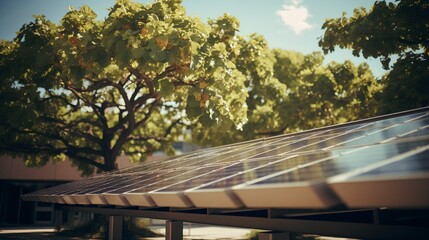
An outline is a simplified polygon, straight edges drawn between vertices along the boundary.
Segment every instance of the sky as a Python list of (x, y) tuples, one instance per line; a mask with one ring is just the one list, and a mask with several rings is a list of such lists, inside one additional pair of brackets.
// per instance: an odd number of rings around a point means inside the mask
[[(204, 21), (215, 18), (227, 12), (240, 20), (240, 35), (247, 36), (255, 32), (263, 35), (271, 48), (279, 48), (297, 51), (307, 54), (321, 49), (318, 45), (318, 39), (324, 34), (321, 28), (326, 18), (334, 18), (341, 17), (344, 11), (351, 17), (354, 8), (364, 7), (369, 9), (374, 1), (362, 0), (240, 0), (182, 0), (188, 15), (198, 16)], [(32, 15), (44, 15), (54, 23), (58, 23), (68, 10), (69, 6), (78, 7), (85, 4), (91, 7), (97, 14), (100, 21), (107, 16), (108, 9), (114, 5), (115, 0), (5, 0), (0, 0), (0, 39), (12, 40), (22, 25), (33, 20)], [(325, 63), (332, 61), (341, 62), (349, 58), (356, 64), (367, 62), (376, 77), (381, 77), (384, 72), (378, 59), (367, 59), (354, 57), (350, 50), (338, 50), (325, 56)], [(152, 1), (146, 0), (136, 0), (145, 3)]]

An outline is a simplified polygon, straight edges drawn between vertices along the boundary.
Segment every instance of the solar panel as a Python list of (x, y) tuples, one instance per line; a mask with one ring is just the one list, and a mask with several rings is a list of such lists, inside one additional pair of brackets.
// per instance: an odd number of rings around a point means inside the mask
[(425, 145), (376, 163), (370, 164), (366, 166), (329, 179), (330, 186), (346, 205), (352, 208), (357, 208), (377, 206), (382, 206), (394, 208), (424, 208), (429, 206), (429, 146)]
[(168, 158), (164, 160), (144, 163), (136, 166), (99, 175), (25, 195), (24, 200), (42, 201), (66, 204), (84, 204), (130, 206), (186, 207), (223, 208), (327, 208), (338, 205), (344, 204), (352, 208), (367, 207), (429, 207), (429, 154), (429, 107), (417, 110), (350, 123), (307, 131), (206, 149)]
[[(359, 149), (345, 149), (337, 154), (327, 159), (321, 159), (278, 172), (270, 174), (258, 179), (233, 187), (234, 191), (243, 201), (247, 207), (283, 207), (287, 206), (292, 207), (314, 207), (321, 208), (333, 206), (339, 202), (339, 199), (332, 197), (334, 196), (325, 182), (328, 178), (382, 161), (403, 153), (404, 152), (412, 151), (416, 148), (429, 145), (429, 141), (419, 141), (419, 142), (391, 144), (384, 144), (369, 146), (364, 146)], [(262, 189), (264, 198), (261, 199), (255, 196), (251, 197), (256, 189)], [(295, 196), (294, 198), (288, 196)]]

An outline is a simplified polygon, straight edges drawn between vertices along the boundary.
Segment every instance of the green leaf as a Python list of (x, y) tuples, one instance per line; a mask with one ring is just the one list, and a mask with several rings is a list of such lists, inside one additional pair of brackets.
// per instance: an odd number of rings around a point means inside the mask
[(88, 49), (88, 51), (84, 56), (85, 60), (88, 61), (94, 60), (94, 61), (96, 64), (97, 62), (101, 69), (102, 68), (107, 67), (110, 62), (110, 57), (108, 53), (106, 52), (104, 48), (98, 46), (91, 49)]
[(129, 48), (127, 48), (127, 42), (125, 41), (118, 41), (116, 42), (115, 51), (116, 57), (118, 61), (121, 65), (126, 65), (130, 62), (130, 58), (131, 54)]
[(156, 62), (166, 62), (167, 58), (167, 56), (166, 52), (163, 51), (159, 49), (160, 50), (154, 50), (156, 51), (152, 50), (149, 54), (149, 56)]
[(203, 114), (203, 112), (200, 106), (200, 102), (196, 101), (195, 97), (193, 95), (189, 95), (187, 98), (186, 112), (187, 116), (191, 119), (195, 119), (201, 115)]
[(165, 97), (171, 95), (174, 91), (175, 88), (173, 83), (166, 79), (164, 79), (159, 81), (160, 92), (161, 96)]
[(146, 55), (146, 50), (143, 48), (135, 48), (131, 50), (131, 54), (133, 58), (138, 59), (144, 58)]
[(209, 115), (209, 114), (206, 113), (202, 115), (199, 119), (199, 121), (204, 127), (208, 128), (214, 126), (217, 122), (216, 120), (211, 118)]
[(71, 66), (69, 70), (69, 75), (70, 79), (76, 82), (78, 82), (82, 80), (84, 78), (85, 74), (85, 69), (84, 69), (80, 67), (75, 66)]

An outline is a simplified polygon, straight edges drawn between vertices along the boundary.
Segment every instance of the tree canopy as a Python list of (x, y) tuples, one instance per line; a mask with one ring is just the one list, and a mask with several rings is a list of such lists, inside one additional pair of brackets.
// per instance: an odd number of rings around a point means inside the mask
[[(319, 43), (325, 53), (334, 51), (336, 47), (353, 50), (353, 54), (357, 56), (380, 58), (385, 69), (392, 69), (382, 80), (385, 86), (380, 101), (380, 113), (392, 112), (429, 105), (429, 24), (429, 4), (427, 0), (397, 0), (393, 2), (385, 1), (376, 1), (369, 11), (363, 8), (355, 9), (353, 14), (350, 18), (344, 13), (342, 17), (333, 19), (327, 19), (322, 27), (325, 31)], [(392, 59), (397, 61), (392, 64)]]
[(243, 131), (236, 131), (232, 127), (219, 129), (215, 128), (206, 129), (201, 126), (193, 131), (193, 138), (204, 144), (213, 144), (217, 145), (268, 136), (299, 131), (346, 122), (376, 115), (378, 104), (376, 97), (380, 93), (382, 85), (374, 77), (367, 64), (354, 65), (350, 60), (340, 63), (333, 62), (323, 65), (324, 57), (320, 52), (315, 52), (305, 55), (298, 52), (279, 49), (269, 50), (265, 48), (264, 60), (270, 59), (266, 63), (268, 72), (272, 73), (274, 77), (267, 81), (262, 78), (255, 76), (245, 83), (249, 91), (249, 98), (247, 98), (248, 112), (248, 123), (244, 125)]
[(269, 79), (269, 74), (264, 74), (264, 61), (256, 62), (247, 60), (248, 55), (255, 54), (252, 46), (258, 47), (258, 37), (247, 40), (236, 35), (239, 25), (238, 19), (226, 14), (205, 24), (199, 18), (187, 16), (180, 1), (158, 1), (148, 4), (143, 4), (120, 0), (111, 8), (107, 18), (101, 21), (96, 19), (96, 15), (87, 5), (76, 9), (71, 8), (58, 24), (52, 23), (43, 16), (35, 16), (35, 20), (22, 27), (13, 41), (1, 41), (0, 48), (0, 152), (24, 157), (28, 165), (41, 166), (50, 159), (61, 161), (67, 157), (86, 174), (90, 174), (96, 168), (100, 170), (110, 170), (115, 168), (116, 157), (124, 153), (137, 162), (158, 149), (173, 154), (172, 143), (180, 139), (187, 128), (198, 123), (241, 128), (247, 121), (247, 100), (248, 94), (245, 83), (252, 73)]

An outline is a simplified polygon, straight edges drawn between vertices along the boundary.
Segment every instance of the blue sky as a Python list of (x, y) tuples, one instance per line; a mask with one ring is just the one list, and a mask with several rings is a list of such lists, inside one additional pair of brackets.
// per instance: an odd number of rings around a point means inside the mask
[[(227, 12), (237, 17), (241, 22), (240, 33), (245, 36), (255, 32), (261, 34), (265, 37), (272, 48), (280, 48), (308, 53), (321, 50), (318, 46), (318, 39), (323, 33), (321, 27), (325, 19), (339, 17), (346, 11), (350, 17), (354, 8), (363, 7), (369, 9), (374, 1), (358, 0), (239, 0), (182, 0), (188, 15), (197, 16), (204, 20), (222, 15)], [(23, 24), (31, 21), (34, 14), (42, 14), (57, 24), (68, 10), (68, 6), (78, 7), (84, 4), (89, 5), (98, 15), (101, 20), (107, 15), (109, 7), (114, 5), (115, 0), (39, 0), (35, 1), (27, 0), (0, 0), (0, 39), (12, 39)], [(366, 59), (353, 57), (350, 50), (339, 50), (325, 56), (326, 61), (334, 61), (341, 62), (349, 58), (356, 63), (367, 62), (370, 66), (376, 77), (380, 77), (384, 72), (378, 59)], [(144, 2), (151, 2), (147, 0), (138, 0)]]

